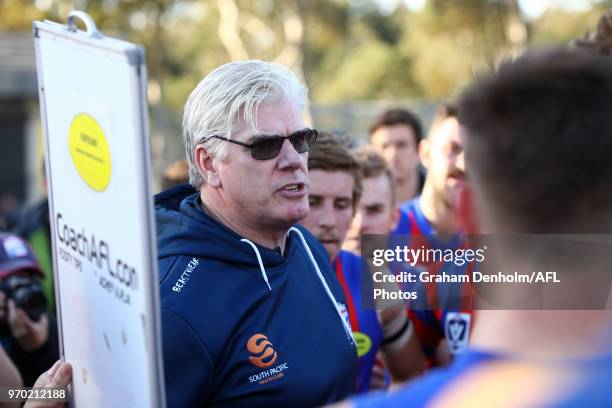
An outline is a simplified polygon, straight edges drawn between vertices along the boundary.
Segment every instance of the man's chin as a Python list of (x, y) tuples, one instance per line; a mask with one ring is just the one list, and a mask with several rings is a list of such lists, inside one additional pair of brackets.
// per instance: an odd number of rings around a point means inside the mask
[(336, 243), (322, 243), (331, 261), (335, 259), (338, 254), (340, 250), (340, 246)]
[(360, 239), (351, 238), (347, 238), (343, 244), (342, 248), (348, 251), (358, 255), (360, 254), (361, 248), (360, 243), (361, 245)]
[(308, 216), (309, 212), (309, 207), (307, 203), (304, 205), (297, 204), (291, 206), (284, 211), (285, 212), (284, 217), (291, 226), (301, 221)]

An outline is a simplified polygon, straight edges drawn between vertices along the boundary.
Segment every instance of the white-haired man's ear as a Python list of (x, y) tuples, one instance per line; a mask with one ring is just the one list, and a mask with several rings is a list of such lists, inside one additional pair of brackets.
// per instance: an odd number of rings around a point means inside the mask
[(194, 154), (196, 167), (204, 182), (214, 188), (218, 188), (221, 187), (221, 183), (217, 167), (218, 161), (202, 144), (196, 146)]

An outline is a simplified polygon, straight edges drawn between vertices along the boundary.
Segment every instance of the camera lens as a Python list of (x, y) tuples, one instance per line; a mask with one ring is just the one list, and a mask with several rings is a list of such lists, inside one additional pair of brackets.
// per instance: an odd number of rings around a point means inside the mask
[(5, 292), (7, 298), (13, 299), (17, 307), (23, 309), (31, 320), (38, 321), (47, 308), (47, 300), (44, 294), (41, 286), (38, 280), (31, 277), (15, 275), (7, 278), (2, 282), (1, 290)]
[(32, 321), (38, 321), (41, 315), (45, 312), (47, 305), (46, 298), (41, 288), (36, 283), (28, 287), (23, 287), (17, 290), (14, 294), (15, 305), (23, 309)]

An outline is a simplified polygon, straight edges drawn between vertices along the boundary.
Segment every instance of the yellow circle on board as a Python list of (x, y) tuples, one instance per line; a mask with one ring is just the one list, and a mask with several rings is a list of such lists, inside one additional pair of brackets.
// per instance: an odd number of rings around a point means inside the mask
[(361, 357), (366, 354), (370, 351), (372, 342), (369, 336), (364, 333), (360, 332), (353, 332), (357, 348), (358, 357)]
[(86, 184), (94, 190), (100, 192), (105, 190), (110, 182), (111, 172), (111, 164), (110, 149), (102, 129), (96, 120), (91, 116), (84, 113), (80, 113), (75, 116), (70, 126), (69, 133), (69, 143), (70, 153), (74, 164), (79, 174)]

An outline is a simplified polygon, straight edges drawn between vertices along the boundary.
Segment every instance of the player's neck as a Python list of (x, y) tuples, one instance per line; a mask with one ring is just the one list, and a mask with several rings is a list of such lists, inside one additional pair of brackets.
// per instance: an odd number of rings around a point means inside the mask
[(458, 230), (457, 220), (454, 212), (451, 206), (446, 202), (436, 196), (431, 185), (425, 184), (423, 191), (419, 199), (419, 206), (424, 216), (430, 223), (437, 234), (455, 234)]
[(604, 310), (503, 310), (477, 310), (476, 323), (472, 337), (471, 346), (478, 349), (510, 354), (522, 358), (537, 360), (547, 360), (580, 358), (589, 357), (605, 349), (603, 342), (606, 328), (610, 327), (612, 311)]
[(406, 179), (398, 180), (396, 187), (396, 195), (397, 197), (396, 202), (403, 203), (410, 200), (414, 198), (418, 195), (419, 191), (419, 181), (418, 172), (415, 172), (415, 174)]

